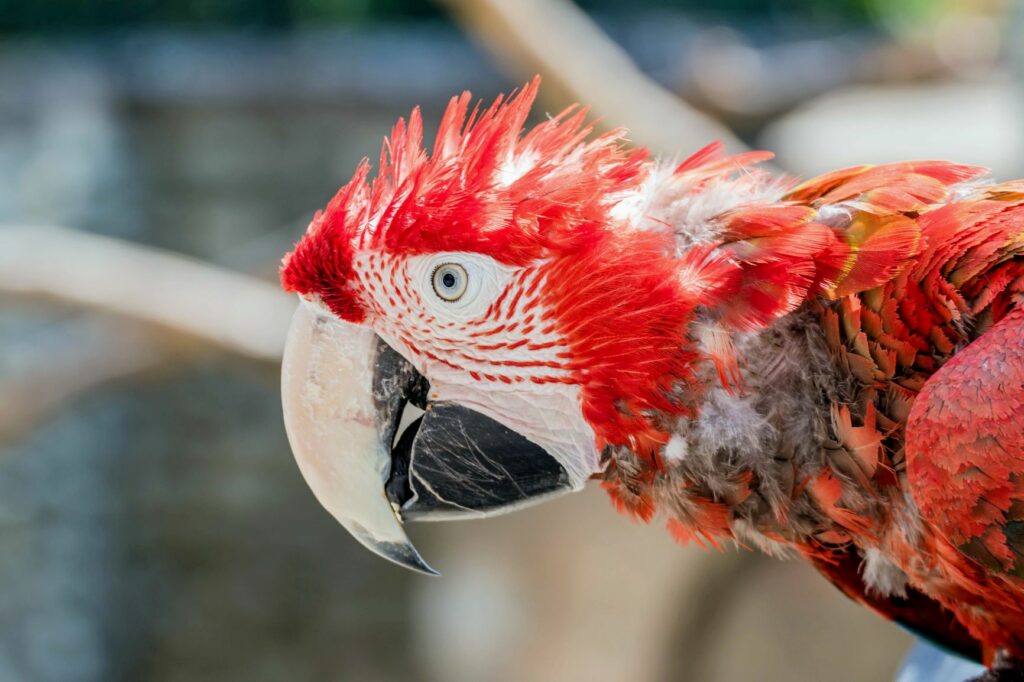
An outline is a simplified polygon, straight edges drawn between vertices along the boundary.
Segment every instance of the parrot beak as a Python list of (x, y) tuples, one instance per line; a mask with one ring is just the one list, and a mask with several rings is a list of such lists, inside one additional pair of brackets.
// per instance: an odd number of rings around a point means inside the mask
[(389, 475), (391, 442), (400, 414), (389, 414), (390, 396), (382, 395), (383, 402), (374, 393), (400, 388), (377, 381), (376, 362), (378, 339), (372, 330), (336, 320), (304, 301), (295, 312), (286, 342), (282, 367), (282, 404), (287, 435), (300, 470), (319, 502), (365, 547), (385, 558), (417, 571), (437, 575), (408, 540), (397, 514), (384, 493), (384, 484)]
[[(318, 501), (364, 546), (381, 556), (417, 572), (438, 575), (419, 555), (404, 532), (402, 520), (443, 520), (481, 517), (509, 511), (574, 489), (564, 468), (540, 446), (478, 411), (449, 401), (430, 402), (428, 384), (410, 363), (377, 336), (371, 329), (342, 321), (304, 298), (294, 316), (286, 344), (282, 368), (282, 403), (287, 434), (299, 468)], [(426, 411), (396, 438), (403, 412), (410, 403)]]

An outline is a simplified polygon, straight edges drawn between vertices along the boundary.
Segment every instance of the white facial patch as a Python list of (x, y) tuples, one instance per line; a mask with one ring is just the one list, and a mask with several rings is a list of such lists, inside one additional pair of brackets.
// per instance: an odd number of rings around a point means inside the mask
[(430, 401), (452, 401), (486, 415), (543, 447), (566, 471), (574, 489), (580, 489), (600, 467), (594, 432), (582, 415), (579, 386), (575, 381), (567, 348), (551, 324), (552, 318), (540, 299), (544, 278), (542, 264), (520, 268), (503, 264), (487, 256), (470, 252), (445, 252), (387, 259), (365, 255), (359, 265), (362, 280), (369, 283), (378, 313), (373, 326), (378, 335), (413, 364), (430, 381)]
[[(418, 289), (421, 299), (432, 315), (439, 321), (449, 321), (466, 322), (483, 317), (502, 291), (508, 286), (515, 272), (514, 268), (497, 262), (488, 256), (465, 252), (446, 252), (421, 256), (415, 256), (408, 259), (408, 270), (411, 280)], [(466, 278), (464, 290), (456, 300), (448, 300), (436, 289), (435, 276), (439, 269), (453, 264), (463, 270)]]

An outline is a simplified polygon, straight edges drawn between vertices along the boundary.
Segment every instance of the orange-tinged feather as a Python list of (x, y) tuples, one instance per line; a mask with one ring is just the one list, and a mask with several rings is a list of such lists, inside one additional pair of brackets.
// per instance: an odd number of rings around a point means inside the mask
[(920, 241), (920, 228), (916, 221), (901, 215), (879, 217), (860, 213), (846, 233), (855, 259), (848, 273), (830, 293), (835, 297), (844, 297), (870, 289), (894, 278), (903, 268), (908, 267)]

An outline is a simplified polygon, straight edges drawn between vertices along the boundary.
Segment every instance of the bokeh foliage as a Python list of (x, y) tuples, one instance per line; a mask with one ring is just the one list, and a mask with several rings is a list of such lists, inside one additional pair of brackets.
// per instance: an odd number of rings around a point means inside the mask
[[(287, 28), (299, 25), (340, 22), (368, 22), (414, 20), (443, 17), (442, 8), (428, 0), (58, 0), (51, 2), (25, 2), (21, 0), (0, 0), (0, 33), (46, 33), (159, 25), (176, 25), (184, 27), (210, 27), (239, 26), (257, 28)], [(857, 22), (870, 21), (878, 16), (882, 4), (888, 13), (896, 6), (903, 13), (918, 13), (929, 0), (714, 0), (633, 0), (627, 4), (619, 0), (578, 0), (585, 9), (601, 12), (637, 11), (655, 9), (679, 10), (701, 15), (757, 18), (767, 15), (794, 15), (812, 19), (831, 19)]]

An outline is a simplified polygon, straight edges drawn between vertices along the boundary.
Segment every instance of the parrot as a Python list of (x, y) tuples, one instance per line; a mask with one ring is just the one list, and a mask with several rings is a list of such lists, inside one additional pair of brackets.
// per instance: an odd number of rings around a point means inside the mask
[(287, 435), (300, 471), (317, 499), (365, 548), (420, 573), (435, 574), (405, 534), (406, 521), (470, 519), (506, 513), (598, 482), (618, 510), (643, 522), (658, 520), (679, 543), (714, 548), (730, 545), (808, 561), (847, 596), (951, 652), (985, 663), (989, 680), (1024, 679), (1024, 180), (996, 182), (983, 167), (935, 160), (861, 165), (802, 180), (774, 170), (769, 151), (730, 153), (714, 142), (681, 161), (656, 158), (619, 128), (601, 133), (580, 105), (528, 125), (540, 83), (538, 78), (487, 106), (465, 92), (449, 100), (429, 149), (419, 108), (397, 122), (383, 144), (375, 175), (365, 158), (281, 262), (281, 286), (299, 298), (282, 361), (282, 406)]

